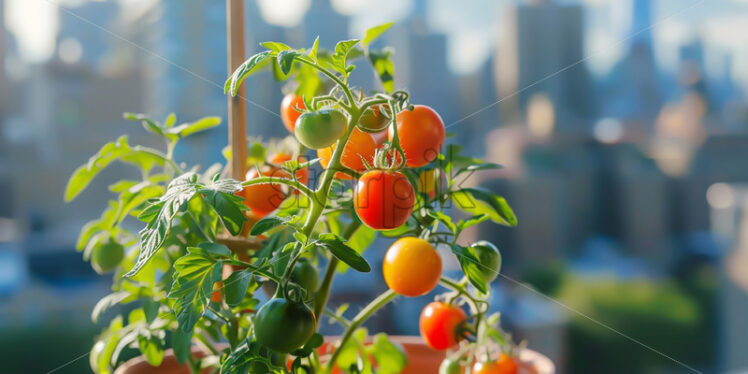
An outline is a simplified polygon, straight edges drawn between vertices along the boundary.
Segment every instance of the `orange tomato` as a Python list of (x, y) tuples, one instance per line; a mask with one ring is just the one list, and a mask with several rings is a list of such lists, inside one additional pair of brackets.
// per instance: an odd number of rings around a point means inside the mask
[(424, 295), (435, 288), (441, 276), (442, 270), (442, 260), (431, 244), (419, 238), (411, 237), (405, 237), (396, 241), (388, 250), (384, 258), (383, 269), (385, 281), (390, 288), (401, 295), (412, 297)]
[(211, 301), (218, 303), (222, 303), (222, 294), (221, 290), (223, 286), (223, 282), (219, 281), (215, 283), (214, 282), (213, 290), (214, 290), (211, 295)]
[[(282, 185), (277, 183), (265, 183), (245, 187), (240, 193), (244, 198), (244, 204), (253, 212), (256, 217), (262, 218), (277, 209), (281, 204), (285, 198), (284, 190)], [(262, 167), (261, 176), (266, 176), (278, 178), (288, 177), (287, 173), (277, 168), (269, 167)], [(257, 168), (252, 167), (246, 174), (246, 180), (251, 180), (258, 177)]]
[(519, 367), (515, 359), (502, 353), (498, 361), (494, 361), (476, 362), (473, 366), (472, 374), (517, 374), (519, 370)]
[(458, 344), (458, 338), (462, 335), (457, 332), (460, 325), (466, 321), (467, 316), (464, 310), (458, 306), (442, 302), (430, 302), (422, 311), (419, 321), (419, 329), (422, 337), (429, 347), (436, 350), (445, 350)]
[[(291, 160), (293, 156), (283, 153), (276, 153), (271, 157), (270, 162), (280, 166), (287, 161)], [(296, 171), (296, 177), (298, 181), (305, 185), (308, 183), (309, 175), (309, 168), (304, 168)], [(301, 156), (296, 160), (300, 163), (303, 163), (307, 161), (305, 157)], [(286, 173), (282, 173), (286, 175)]]
[(285, 95), (281, 103), (281, 108), (280, 113), (282, 122), (289, 132), (293, 134), (295, 126), (296, 121), (301, 114), (302, 113), (293, 108), (305, 109), (305, 105), (301, 96), (291, 93), (286, 95)]
[[(397, 131), (401, 147), (405, 153), (406, 159), (406, 163), (408, 167), (420, 167), (428, 164), (436, 159), (444, 142), (446, 133), (444, 124), (438, 113), (428, 106), (422, 105), (415, 105), (413, 111), (405, 110), (397, 114)], [(390, 141), (394, 138), (394, 133), (391, 127), (388, 133)]]
[[(359, 172), (365, 172), (366, 168), (361, 158), (363, 157), (370, 165), (373, 161), (374, 155), (377, 145), (373, 137), (369, 134), (355, 128), (352, 133), (345, 147), (341, 161), (344, 166)], [(327, 148), (317, 150), (317, 154), (320, 159), (320, 164), (326, 169), (331, 159), (335, 145)], [(335, 176), (340, 179), (350, 179), (351, 177), (339, 171)]]

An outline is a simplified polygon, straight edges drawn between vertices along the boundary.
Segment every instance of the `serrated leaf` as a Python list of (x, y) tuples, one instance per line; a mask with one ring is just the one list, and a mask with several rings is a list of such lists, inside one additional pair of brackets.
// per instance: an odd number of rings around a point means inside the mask
[(371, 268), (367, 261), (357, 252), (352, 248), (333, 236), (320, 237), (320, 244), (330, 251), (338, 259), (352, 268), (360, 272), (370, 272)]
[(270, 217), (265, 217), (255, 223), (250, 232), (251, 236), (256, 236), (266, 232), (275, 227), (283, 224), (287, 221), (279, 217), (273, 216), (268, 216)]
[(96, 154), (91, 157), (87, 163), (76, 169), (67, 184), (64, 197), (66, 201), (70, 201), (76, 197), (80, 192), (84, 190), (93, 178), (102, 170), (108, 166), (113, 162), (120, 159), (123, 161), (133, 163), (144, 169), (150, 169), (154, 163), (164, 164), (164, 159), (158, 157), (154, 154), (146, 153), (142, 147), (131, 148), (127, 143), (127, 136), (121, 136), (116, 141), (107, 143)]
[(224, 292), (226, 303), (230, 306), (236, 306), (240, 304), (246, 295), (249, 284), (252, 278), (252, 274), (246, 271), (234, 271), (224, 282)]
[(367, 29), (361, 42), (364, 47), (366, 47), (379, 37), (383, 33), (389, 29), (395, 22), (389, 22), (384, 24), (383, 24)]
[[(130, 277), (138, 273), (147, 262), (160, 248), (167, 236), (171, 228), (172, 220), (182, 207), (185, 204), (194, 196), (197, 191), (197, 175), (194, 173), (187, 173), (171, 181), (163, 196), (156, 202), (144, 210), (148, 216), (152, 218), (145, 228), (140, 231), (140, 249), (137, 260), (132, 269), (125, 274), (125, 277)], [(154, 217), (153, 212), (158, 208), (158, 212)], [(142, 212), (139, 218), (143, 216)]]
[(508, 226), (517, 226), (517, 219), (512, 210), (504, 198), (482, 188), (464, 188), (457, 191), (453, 192), (451, 196), (457, 207), (466, 212), (475, 215), (487, 214), (494, 223)]
[(130, 296), (130, 293), (126, 291), (119, 291), (105, 296), (98, 301), (92, 311), (91, 317), (92, 323), (98, 323), (100, 315), (113, 306), (119, 304), (123, 300)]
[(245, 78), (252, 73), (257, 66), (271, 55), (271, 51), (263, 51), (252, 56), (236, 69), (230, 78), (226, 82), (224, 86), (224, 94), (230, 93), (232, 97), (236, 95), (239, 87)]
[(199, 189), (204, 201), (213, 208), (226, 229), (233, 235), (238, 235), (241, 231), (244, 223), (247, 219), (242, 210), (243, 204), (243, 199), (239, 196), (232, 194), (211, 189)]
[(191, 331), (204, 312), (209, 298), (212, 293), (214, 284), (221, 279), (222, 261), (214, 259), (207, 250), (191, 246), (188, 250), (188, 254), (177, 259), (174, 264), (174, 281), (168, 296), (170, 298), (175, 299), (174, 309), (180, 329), (186, 332)]

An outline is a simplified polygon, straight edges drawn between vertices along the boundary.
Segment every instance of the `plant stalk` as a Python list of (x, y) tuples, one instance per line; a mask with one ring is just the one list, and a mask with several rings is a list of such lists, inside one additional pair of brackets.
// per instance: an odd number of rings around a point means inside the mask
[(327, 364), (327, 368), (329, 369), (333, 368), (342, 348), (351, 337), (355, 331), (362, 324), (376, 312), (399, 295), (391, 289), (389, 289), (381, 294), (357, 314), (352, 321), (342, 337), (339, 345), (332, 355), (329, 362)]

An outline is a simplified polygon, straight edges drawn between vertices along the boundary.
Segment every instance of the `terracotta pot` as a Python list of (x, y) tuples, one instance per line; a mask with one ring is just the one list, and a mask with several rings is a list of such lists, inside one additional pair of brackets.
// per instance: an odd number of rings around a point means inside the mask
[[(419, 336), (390, 336), (391, 340), (402, 345), (409, 357), (409, 364), (402, 374), (414, 374), (437, 373), (440, 364), (446, 353), (433, 350), (426, 346)], [(177, 363), (171, 350), (167, 350), (162, 364), (158, 367), (153, 367), (142, 357), (136, 357), (126, 362), (116, 369), (115, 374), (189, 374), (189, 368), (185, 365), (181, 365)], [(527, 349), (521, 352), (520, 359), (531, 364), (536, 374), (555, 374), (555, 367), (549, 359), (538, 352)], [(198, 356), (203, 353), (194, 349), (194, 355)]]

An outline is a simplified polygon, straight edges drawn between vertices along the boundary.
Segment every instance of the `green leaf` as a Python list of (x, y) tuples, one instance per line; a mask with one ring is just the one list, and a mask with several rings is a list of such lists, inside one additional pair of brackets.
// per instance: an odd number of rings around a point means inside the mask
[[(151, 219), (145, 228), (140, 231), (140, 249), (137, 260), (132, 269), (125, 274), (126, 277), (130, 277), (138, 273), (147, 262), (161, 247), (171, 228), (172, 220), (182, 207), (194, 196), (197, 191), (197, 175), (194, 173), (187, 173), (171, 181), (166, 191), (157, 201), (153, 203), (142, 212), (139, 218), (143, 217), (144, 213)], [(158, 213), (153, 216), (153, 212), (158, 208)]]
[(487, 214), (494, 223), (508, 226), (517, 226), (517, 219), (512, 210), (504, 198), (494, 194), (486, 189), (480, 188), (463, 188), (452, 193), (452, 198), (458, 208), (468, 213), (475, 215)]
[(282, 51), (291, 49), (291, 47), (283, 43), (279, 42), (267, 41), (269, 42), (263, 42), (259, 44), (273, 52), (280, 52)]
[(451, 247), (452, 251), (456, 256), (460, 264), (464, 274), (468, 277), (468, 279), (473, 286), (482, 293), (487, 294), (488, 288), (484, 278), (480, 262), (477, 255), (471, 247), (465, 247), (457, 245), (452, 245)]
[(283, 50), (278, 53), (278, 63), (281, 69), (284, 74), (289, 74), (293, 65), (294, 60), (302, 54), (295, 50)]
[(149, 363), (153, 366), (159, 366), (163, 360), (164, 356), (163, 342), (158, 337), (148, 334), (151, 336), (144, 336), (142, 335), (138, 336), (138, 343), (139, 349)]
[(370, 272), (371, 268), (367, 261), (357, 252), (352, 248), (348, 246), (339, 239), (333, 235), (326, 234), (320, 236), (320, 244), (326, 248), (338, 259), (352, 268), (360, 272)]
[(174, 266), (175, 273), (174, 280), (168, 297), (175, 300), (174, 309), (180, 329), (186, 332), (192, 331), (195, 324), (204, 313), (209, 298), (212, 293), (214, 283), (221, 280), (222, 261), (214, 259), (209, 252), (204, 249), (196, 247), (189, 247), (187, 255), (181, 257), (175, 261)]
[(252, 274), (246, 271), (234, 271), (224, 282), (224, 292), (226, 303), (230, 306), (236, 306), (240, 304), (246, 295), (249, 284), (252, 278)]
[(456, 175), (466, 172), (470, 172), (484, 170), (488, 170), (501, 169), (504, 167), (498, 164), (492, 163), (480, 163), (478, 164), (471, 164), (461, 168), (457, 171)]
[(165, 121), (165, 124), (166, 128), (172, 128), (176, 121), (176, 117), (175, 113), (170, 113), (167, 117)]
[(217, 214), (226, 229), (233, 235), (237, 235), (241, 232), (243, 225), (247, 220), (246, 216), (242, 213), (243, 205), (243, 201), (242, 197), (229, 193), (208, 189), (200, 189), (199, 191), (203, 196), (204, 201), (212, 207)]
[(172, 337), (172, 346), (173, 350), (176, 360), (180, 363), (186, 362), (191, 350), (191, 341), (193, 333), (192, 331), (186, 332), (178, 328), (173, 332)]
[(361, 43), (365, 48), (369, 45), (375, 40), (383, 33), (387, 30), (392, 26), (393, 26), (394, 22), (389, 22), (384, 24), (383, 24), (367, 29), (361, 42)]
[(122, 114), (124, 118), (133, 121), (141, 121), (143, 128), (147, 131), (163, 136), (164, 134), (164, 128), (159, 123), (154, 121), (149, 118), (145, 114), (141, 114), (129, 113), (127, 112)]
[(341, 41), (336, 44), (335, 49), (335, 55), (340, 57), (345, 58), (353, 47), (359, 43), (359, 39), (353, 39), (351, 40)]
[(221, 117), (205, 117), (191, 123), (185, 123), (167, 130), (166, 133), (178, 136), (178, 137), (183, 138), (193, 134), (199, 132), (218, 126), (221, 122)]
[(368, 52), (368, 58), (378, 77), (386, 93), (391, 93), (394, 89), (394, 64), (391, 59), (392, 51), (391, 49), (384, 49), (382, 50), (373, 50)]
[[(125, 156), (133, 154), (133, 149), (128, 145), (126, 136), (121, 136), (116, 141), (107, 143), (96, 154), (91, 157), (87, 163), (75, 170), (68, 182), (65, 193), (65, 200), (70, 201), (78, 195), (90, 182), (99, 172), (115, 161)], [(143, 162), (142, 166), (147, 165)]]
[(485, 221), (491, 218), (488, 215), (482, 214), (480, 215), (473, 216), (465, 220), (460, 220), (457, 225), (457, 226), (460, 232), (461, 231), (467, 228)]
[(283, 224), (287, 221), (279, 217), (269, 216), (270, 217), (265, 217), (255, 223), (250, 232), (251, 236), (256, 236), (266, 232), (273, 228)]
[(118, 304), (132, 294), (127, 291), (119, 291), (105, 296), (98, 301), (95, 306), (93, 310), (91, 315), (91, 319), (93, 323), (98, 323), (100, 315), (113, 306)]
[(145, 317), (147, 323), (152, 323), (158, 316), (160, 306), (159, 302), (150, 298), (145, 298), (143, 301), (143, 307), (142, 307)]
[(452, 233), (456, 233), (457, 231), (457, 227), (452, 221), (451, 217), (439, 211), (428, 210), (428, 215), (434, 218), (445, 225)]
[[(376, 238), (376, 231), (365, 225), (361, 225), (353, 234), (350, 238), (346, 243), (353, 249), (358, 253), (362, 253), (373, 243)], [(337, 270), (339, 273), (343, 273), (347, 271), (348, 267), (345, 263), (338, 265)]]
[(379, 333), (373, 337), (373, 343), (371, 346), (372, 353), (377, 364), (377, 374), (394, 374), (402, 372), (408, 363), (408, 358), (402, 347), (395, 344), (388, 339), (387, 335), (383, 333)]
[(142, 182), (139, 184), (134, 186), (120, 194), (118, 207), (113, 224), (117, 224), (123, 220), (131, 211), (150, 199), (160, 196), (163, 192), (163, 188), (157, 185), (153, 185), (148, 182)]
[(224, 94), (230, 93), (232, 97), (236, 95), (239, 87), (245, 78), (252, 73), (257, 66), (271, 55), (271, 51), (263, 51), (252, 56), (236, 69), (230, 78), (226, 82), (224, 86)]
[(313, 46), (309, 53), (309, 57), (316, 62), (317, 62), (317, 55), (319, 39), (319, 36), (317, 36), (313, 44)]

